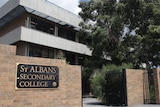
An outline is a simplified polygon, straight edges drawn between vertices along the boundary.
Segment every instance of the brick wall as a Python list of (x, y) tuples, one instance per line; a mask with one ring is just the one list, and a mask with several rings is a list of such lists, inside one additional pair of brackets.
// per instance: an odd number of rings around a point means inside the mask
[[(64, 60), (55, 60), (43, 58), (28, 57), (22, 56), (16, 56), (16, 47), (12, 46), (4, 45), (0, 45), (0, 107), (80, 107), (82, 106), (81, 95), (81, 70), (80, 66), (75, 66), (67, 65)], [(25, 89), (17, 90), (15, 89), (16, 75), (16, 63), (27, 64), (47, 65), (48, 66), (58, 66), (59, 70), (59, 87), (55, 89)]]
[(160, 104), (160, 69), (154, 69), (153, 71), (154, 75), (154, 79), (155, 91), (156, 103), (159, 104)]
[(143, 77), (143, 73), (146, 71), (144, 70), (128, 69), (126, 69), (126, 78), (127, 94), (127, 99), (129, 107), (131, 105), (144, 104), (144, 89), (143, 84), (144, 86), (143, 82), (144, 84), (143, 79), (144, 79)]

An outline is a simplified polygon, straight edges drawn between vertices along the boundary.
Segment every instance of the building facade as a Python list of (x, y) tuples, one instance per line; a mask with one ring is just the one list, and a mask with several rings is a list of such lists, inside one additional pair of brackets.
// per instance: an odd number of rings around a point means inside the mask
[(50, 58), (57, 59), (66, 59), (67, 62), (71, 64), (81, 64), (82, 59), (83, 61), (84, 56), (91, 56), (91, 52), (87, 46), (79, 42), (78, 38), (76, 34), (79, 30), (79, 26), (78, 26), (81, 20), (81, 18), (74, 14), (46, 0), (10, 0), (0, 8), (0, 44), (4, 44), (15, 45), (17, 46), (17, 50), (16, 54), (18, 55), (36, 57)]

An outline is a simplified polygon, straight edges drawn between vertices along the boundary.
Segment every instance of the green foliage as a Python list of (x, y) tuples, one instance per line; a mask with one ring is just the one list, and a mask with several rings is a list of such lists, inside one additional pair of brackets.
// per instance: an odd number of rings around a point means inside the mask
[(92, 92), (94, 96), (99, 98), (103, 100), (104, 100), (105, 96), (105, 79), (106, 73), (113, 72), (111, 73), (116, 72), (120, 72), (123, 70), (121, 69), (133, 68), (133, 65), (131, 64), (123, 64), (120, 66), (118, 66), (113, 64), (111, 65), (104, 66), (102, 67), (104, 68), (95, 70), (94, 75), (93, 73), (90, 79), (91, 83)]
[[(89, 46), (92, 51), (92, 54), (98, 62), (101, 59), (105, 59), (106, 56), (110, 56), (113, 64), (120, 65), (123, 63), (132, 63), (135, 67), (139, 68), (142, 63), (145, 63), (151, 67), (160, 65), (160, 36), (160, 0), (120, 0), (117, 3), (116, 0), (91, 0), (88, 2), (83, 2), (78, 6), (83, 9), (79, 14), (83, 20), (80, 24), (81, 28), (81, 32), (79, 34), (81, 41)], [(102, 60), (102, 62), (104, 64), (99, 64), (101, 65), (105, 64)]]

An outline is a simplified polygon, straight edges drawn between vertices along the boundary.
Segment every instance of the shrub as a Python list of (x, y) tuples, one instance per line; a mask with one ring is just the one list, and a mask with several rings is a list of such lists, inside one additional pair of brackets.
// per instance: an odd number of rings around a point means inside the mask
[[(102, 69), (98, 69), (93, 72), (95, 73), (91, 76), (90, 80), (91, 82), (91, 86), (92, 92), (94, 96), (99, 98), (103, 101), (107, 100), (106, 99), (105, 97), (106, 93), (105, 94), (106, 90), (105, 88), (106, 84), (105, 80), (106, 74), (106, 73), (115, 72), (120, 72), (123, 70), (121, 69), (131, 68), (133, 67), (132, 64), (123, 64), (120, 66), (118, 66), (113, 64), (111, 65), (107, 65), (102, 67)], [(116, 79), (115, 82), (118, 80), (115, 78)]]

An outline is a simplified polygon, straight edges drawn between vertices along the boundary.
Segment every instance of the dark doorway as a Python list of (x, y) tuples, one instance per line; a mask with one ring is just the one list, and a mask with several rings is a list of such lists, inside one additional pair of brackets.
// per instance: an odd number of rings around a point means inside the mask
[(106, 79), (105, 77), (106, 83), (106, 99), (107, 105), (118, 106), (127, 105), (127, 101), (126, 86), (126, 75), (125, 70), (121, 71), (116, 71), (108, 72), (106, 75)]

